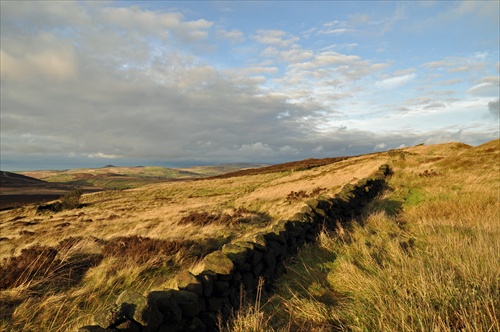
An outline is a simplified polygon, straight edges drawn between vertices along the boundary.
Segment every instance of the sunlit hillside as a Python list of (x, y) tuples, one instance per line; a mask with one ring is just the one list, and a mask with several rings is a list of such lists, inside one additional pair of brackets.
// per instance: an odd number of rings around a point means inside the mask
[(323, 232), (314, 245), (305, 246), (295, 263), (288, 266), (287, 273), (277, 282), (276, 292), (257, 305), (253, 302), (235, 315), (235, 319), (227, 325), (226, 331), (500, 331), (500, 196), (500, 139), (474, 148), (458, 143), (416, 147), (387, 153), (394, 171), (385, 193), (370, 204), (364, 213), (364, 217), (331, 233)]
[(108, 165), (100, 168), (88, 168), (64, 170), (47, 170), (29, 171), (21, 172), (21, 174), (48, 182), (61, 183), (78, 186), (89, 186), (108, 189), (128, 189), (138, 187), (143, 185), (167, 181), (203, 178), (205, 177), (214, 176), (243, 169), (264, 166), (260, 164), (252, 164), (236, 163), (234, 164), (224, 164), (212, 166), (198, 166), (183, 168), (169, 168), (157, 166), (142, 166), (128, 167)]
[[(317, 245), (323, 251), (330, 251), (335, 254), (316, 257), (314, 247), (306, 247), (299, 258), (304, 266), (291, 265), (267, 305), (284, 314), (279, 317), (260, 312), (264, 329), (282, 329), (287, 324), (291, 330), (311, 331), (312, 327), (330, 328), (372, 330), (377, 322), (356, 325), (354, 315), (374, 315), (357, 303), (375, 305), (378, 288), (357, 297), (356, 292), (370, 289), (372, 280), (380, 288), (391, 278), (402, 285), (414, 283), (411, 272), (404, 272), (406, 280), (398, 280), (401, 266), (417, 266), (420, 249), (432, 259), (449, 250), (455, 261), (443, 261), (442, 268), (460, 275), (463, 263), (455, 253), (471, 258), (474, 251), (480, 252), (482, 270), (467, 264), (467, 271), (485, 271), (484, 278), (476, 287), (483, 292), (498, 290), (499, 237), (499, 140), (475, 148), (459, 143), (419, 146), (350, 158), (318, 167), (206, 180), (159, 183), (128, 190), (111, 190), (82, 195), (79, 207), (55, 212), (32, 205), (0, 213), (0, 256), (2, 260), (0, 295), (1, 314), (0, 331), (70, 331), (92, 323), (93, 314), (115, 300), (125, 288), (142, 292), (169, 287), (169, 276), (183, 269), (194, 269), (201, 258), (231, 240), (247, 237), (297, 213), (307, 198), (322, 195), (333, 196), (345, 185), (371, 175), (382, 163), (389, 163), (394, 170), (389, 190), (370, 206), (365, 225), (342, 230), (340, 238), (335, 234), (322, 234)], [(386, 269), (395, 259), (391, 250), (405, 251), (392, 247), (393, 243), (407, 243), (414, 254), (398, 259), (398, 265), (390, 268), (390, 277)], [(498, 315), (498, 301), (485, 304), (491, 314)], [(423, 326), (440, 326), (431, 321), (422, 321)], [(440, 266), (436, 264), (436, 278), (444, 278), (439, 273)], [(243, 312), (239, 320), (251, 319)], [(368, 274), (361, 267), (367, 263)], [(227, 329), (238, 329), (236, 323)], [(403, 299), (395, 296), (393, 303)], [(461, 301), (456, 298), (458, 311)], [(470, 239), (463, 243), (461, 236)], [(339, 306), (347, 312), (338, 311)]]

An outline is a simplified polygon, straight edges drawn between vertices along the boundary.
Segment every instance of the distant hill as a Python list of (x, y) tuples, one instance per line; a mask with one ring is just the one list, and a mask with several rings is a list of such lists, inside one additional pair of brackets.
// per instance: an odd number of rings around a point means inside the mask
[(332, 158), (327, 158), (317, 159), (311, 158), (299, 161), (296, 161), (273, 165), (268, 165), (256, 168), (246, 168), (214, 176), (213, 178), (227, 178), (240, 176), (262, 174), (279, 172), (292, 171), (298, 171), (305, 170), (338, 162), (339, 162), (347, 159), (351, 157), (336, 157)]
[(225, 164), (210, 166), (196, 166), (184, 168), (169, 168), (157, 166), (137, 166), (129, 167), (109, 165), (99, 168), (87, 168), (64, 170), (46, 170), (22, 172), (19, 174), (53, 183), (62, 183), (75, 186), (89, 186), (108, 189), (123, 189), (136, 188), (145, 185), (168, 181), (173, 181), (195, 179), (199, 179), (237, 171), (244, 169), (255, 168), (268, 165), (259, 164), (239, 163), (233, 164)]
[(74, 189), (74, 187), (62, 184), (51, 183), (35, 178), (20, 174), (4, 171), (0, 171), (0, 210), (3, 210), (32, 203), (36, 203), (53, 200), (57, 199), (66, 193)]
[(4, 171), (0, 171), (0, 188), (8, 187), (27, 186), (32, 185), (36, 185), (47, 184), (47, 182), (31, 177), (20, 174), (9, 172)]
[(126, 189), (135, 188), (150, 184), (183, 180), (201, 179), (242, 170), (254, 169), (266, 165), (262, 164), (240, 163), (224, 164), (210, 166), (196, 166), (185, 168), (168, 168), (157, 166), (142, 166), (128, 167), (109, 165), (99, 168), (87, 168), (63, 170), (41, 170), (16, 173), (0, 171), (0, 211), (32, 203), (38, 203), (57, 199), (66, 193), (77, 188), (82, 188), (86, 192), (92, 192), (109, 189)]

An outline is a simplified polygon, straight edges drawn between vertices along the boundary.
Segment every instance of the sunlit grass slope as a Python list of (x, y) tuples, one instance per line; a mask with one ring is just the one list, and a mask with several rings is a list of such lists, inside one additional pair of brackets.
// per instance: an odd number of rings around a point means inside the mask
[(98, 310), (115, 301), (117, 296), (126, 288), (141, 292), (170, 287), (169, 280), (172, 275), (182, 269), (196, 268), (197, 262), (205, 255), (233, 239), (248, 236), (253, 232), (264, 230), (280, 219), (287, 218), (299, 211), (307, 197), (323, 194), (334, 195), (342, 186), (372, 174), (388, 157), (384, 154), (355, 157), (335, 163), (303, 170), (289, 171), (196, 181), (165, 182), (128, 190), (112, 190), (83, 195), (81, 199), (82, 207), (56, 212), (39, 212), (36, 205), (0, 212), (0, 258), (2, 262), (0, 269), (0, 330), (15, 331), (70, 331), (79, 326), (92, 324), (92, 316)]
[(305, 247), (296, 261), (278, 283), (276, 294), (252, 310), (239, 312), (240, 320), (227, 328), (240, 331), (263, 330), (307, 331), (356, 330), (479, 330), (498, 329), (499, 256), (499, 197), (500, 179), (499, 140), (475, 148), (459, 143), (421, 146), (352, 158), (328, 165), (300, 171), (289, 171), (198, 181), (185, 181), (154, 184), (130, 190), (112, 190), (82, 196), (83, 207), (59, 212), (38, 212), (35, 206), (0, 212), (0, 331), (72, 331), (79, 326), (91, 324), (93, 313), (113, 302), (125, 288), (143, 292), (170, 287), (169, 277), (181, 269), (196, 269), (197, 262), (205, 255), (231, 240), (271, 227), (276, 220), (289, 218), (303, 206), (306, 197), (320, 194), (333, 196), (342, 186), (372, 174), (382, 163), (389, 163), (394, 170), (387, 192), (371, 204), (360, 224), (342, 227), (334, 234), (322, 233), (318, 245)]
[(275, 294), (257, 307), (253, 304), (235, 315), (235, 320), (226, 326), (226, 331), (500, 331), (500, 139), (474, 148), (456, 143), (431, 146), (423, 146), (388, 152), (387, 156), (394, 171), (387, 190), (383, 195), (370, 204), (363, 218), (349, 225), (339, 226), (336, 232), (320, 234), (317, 244), (305, 247), (294, 264), (288, 265), (288, 271), (278, 282)]

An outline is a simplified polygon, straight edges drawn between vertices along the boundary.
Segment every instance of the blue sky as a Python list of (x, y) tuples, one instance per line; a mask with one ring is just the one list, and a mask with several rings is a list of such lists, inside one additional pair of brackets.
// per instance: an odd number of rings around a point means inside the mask
[(366, 153), (413, 145), (457, 141), (476, 145), (499, 137), (499, 1), (463, 1), (387, 2), (365, 1), (189, 1), (183, 2), (85, 1), (1, 1), (1, 169), (8, 170), (101, 166), (106, 164), (171, 166), (233, 162), (257, 162), (274, 163), (294, 160)]

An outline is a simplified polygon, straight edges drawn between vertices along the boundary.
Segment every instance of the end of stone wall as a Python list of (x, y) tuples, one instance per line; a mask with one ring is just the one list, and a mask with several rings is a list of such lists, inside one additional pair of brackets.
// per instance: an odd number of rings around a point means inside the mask
[(265, 287), (271, 288), (275, 279), (284, 271), (285, 262), (296, 254), (297, 250), (305, 243), (314, 241), (322, 228), (334, 229), (338, 222), (345, 223), (360, 215), (362, 207), (374, 198), (384, 188), (385, 178), (392, 173), (388, 165), (382, 165), (371, 177), (361, 180), (356, 185), (347, 185), (333, 198), (323, 196), (308, 200), (302, 209), (289, 220), (280, 220), (275, 224), (270, 232), (254, 234), (249, 237), (226, 244), (221, 249), (206, 256), (202, 261), (201, 272), (194, 274), (187, 271), (180, 272), (175, 278), (178, 289), (172, 289), (151, 292), (145, 296), (131, 291), (124, 291), (113, 305), (98, 313), (93, 317), (96, 325), (80, 327), (78, 332), (92, 332), (115, 331), (139, 332), (214, 331), (219, 317), (227, 318), (240, 304), (242, 291), (251, 296), (256, 293), (260, 278), (265, 279)]

